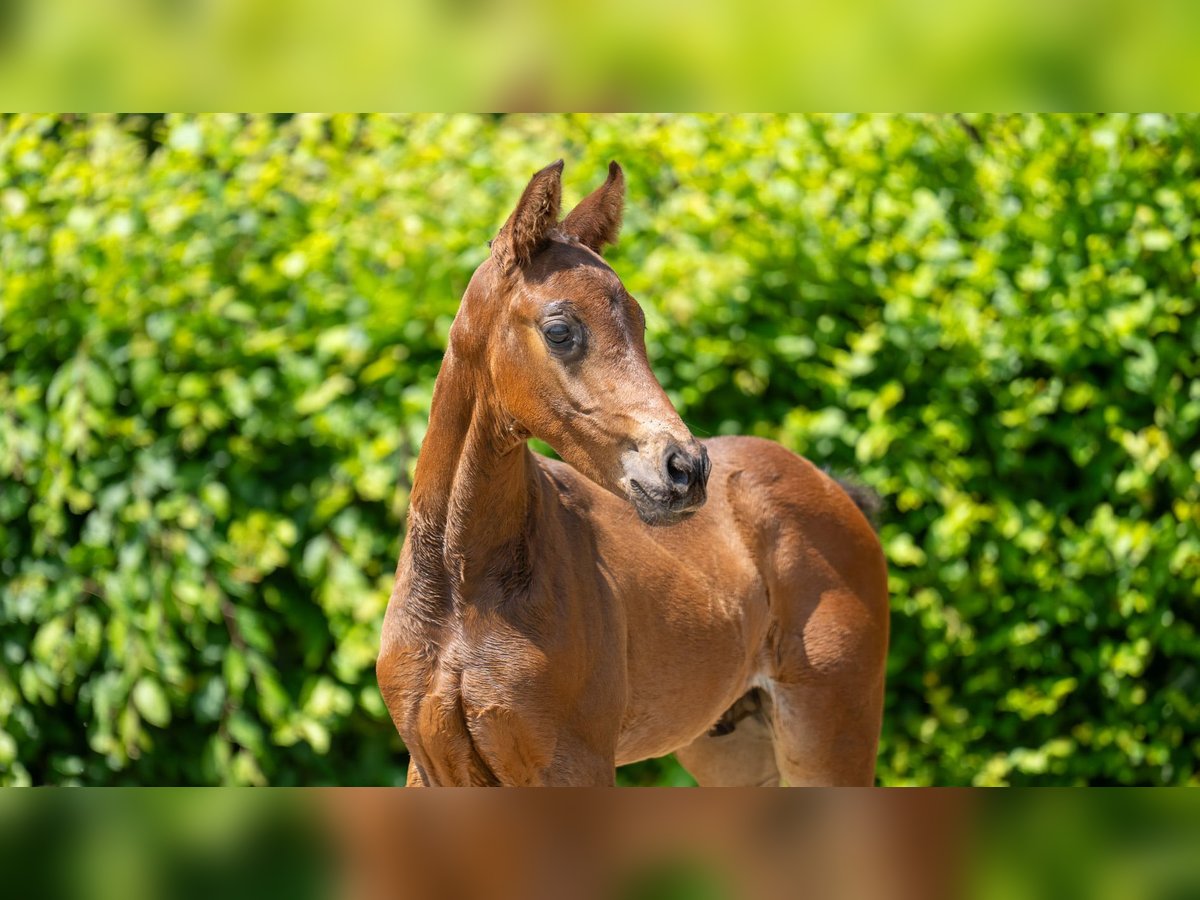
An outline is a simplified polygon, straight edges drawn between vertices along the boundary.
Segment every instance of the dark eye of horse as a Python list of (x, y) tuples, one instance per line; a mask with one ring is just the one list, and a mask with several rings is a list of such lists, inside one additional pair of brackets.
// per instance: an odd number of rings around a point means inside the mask
[(544, 329), (544, 333), (547, 340), (552, 344), (558, 347), (564, 347), (569, 346), (573, 339), (572, 330), (568, 324), (560, 321), (549, 324)]

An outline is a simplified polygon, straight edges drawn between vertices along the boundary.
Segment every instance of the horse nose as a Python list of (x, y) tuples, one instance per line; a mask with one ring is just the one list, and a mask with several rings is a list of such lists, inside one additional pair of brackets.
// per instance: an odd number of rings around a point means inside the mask
[(664, 453), (663, 462), (666, 476), (674, 494), (679, 497), (702, 498), (704, 493), (711, 466), (706, 449), (696, 442), (694, 451), (690, 452), (675, 444), (668, 446)]

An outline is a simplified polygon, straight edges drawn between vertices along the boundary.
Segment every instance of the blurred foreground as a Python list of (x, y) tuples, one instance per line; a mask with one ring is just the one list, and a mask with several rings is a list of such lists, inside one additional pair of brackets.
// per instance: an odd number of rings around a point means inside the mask
[(371, 900), (385, 897), (614, 898), (625, 900), (721, 900), (725, 898), (875, 898), (907, 900), (1103, 897), (1112, 900), (1174, 900), (1200, 894), (1200, 861), (1194, 852), (1200, 833), (1193, 795), (1176, 792), (1075, 793), (1048, 791), (982, 795), (960, 790), (912, 792), (721, 792), (720, 799), (696, 793), (521, 792), (402, 792), (386, 790), (264, 793), (171, 790), (148, 793), (79, 791), (0, 794), (0, 864), (9, 897), (137, 900), (159, 896)]
[(353, 15), (320, 0), (286, 4), (275, 0), (234, 3), (85, 3), (80, 0), (14, 0), (0, 8), (0, 89), (23, 108), (435, 108), (447, 106), (526, 110), (570, 107), (591, 109), (732, 108), (1003, 108), (1075, 109), (1161, 107), (1194, 108), (1200, 59), (1193, 51), (1200, 13), (1184, 0), (1101, 0), (1047, 4), (1037, 2), (954, 4), (945, 0), (795, 6), (768, 0), (739, 3), (643, 4), (621, 0), (599, 6), (551, 4), (538, 0), (464, 0), (454, 3), (356, 3)]

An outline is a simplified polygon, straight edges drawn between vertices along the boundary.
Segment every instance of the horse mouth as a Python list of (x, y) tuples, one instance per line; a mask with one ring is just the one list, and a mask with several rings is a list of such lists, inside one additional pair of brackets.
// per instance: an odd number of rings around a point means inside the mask
[(628, 493), (629, 499), (641, 521), (649, 526), (661, 526), (677, 524), (690, 518), (695, 514), (701, 504), (681, 507), (673, 506), (671, 502), (654, 495), (636, 480), (630, 479)]

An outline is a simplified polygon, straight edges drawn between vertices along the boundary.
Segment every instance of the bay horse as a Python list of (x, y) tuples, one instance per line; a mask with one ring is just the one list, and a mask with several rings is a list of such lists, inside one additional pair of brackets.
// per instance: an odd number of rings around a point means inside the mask
[[(435, 386), (428, 429), (417, 459), (405, 540), (383, 626), (376, 674), (388, 710), (410, 754), (408, 785), (613, 785), (616, 766), (673, 752), (700, 785), (871, 785), (881, 724), (889, 609), (885, 557), (859, 501), (830, 476), (776, 443), (746, 436), (695, 440), (670, 402), (647, 362), (643, 311), (599, 253), (617, 238), (624, 207), (624, 175), (612, 162), (606, 181), (560, 221), (562, 160), (536, 172), (466, 288)], [(549, 443), (564, 463), (529, 452), (531, 436)]]

